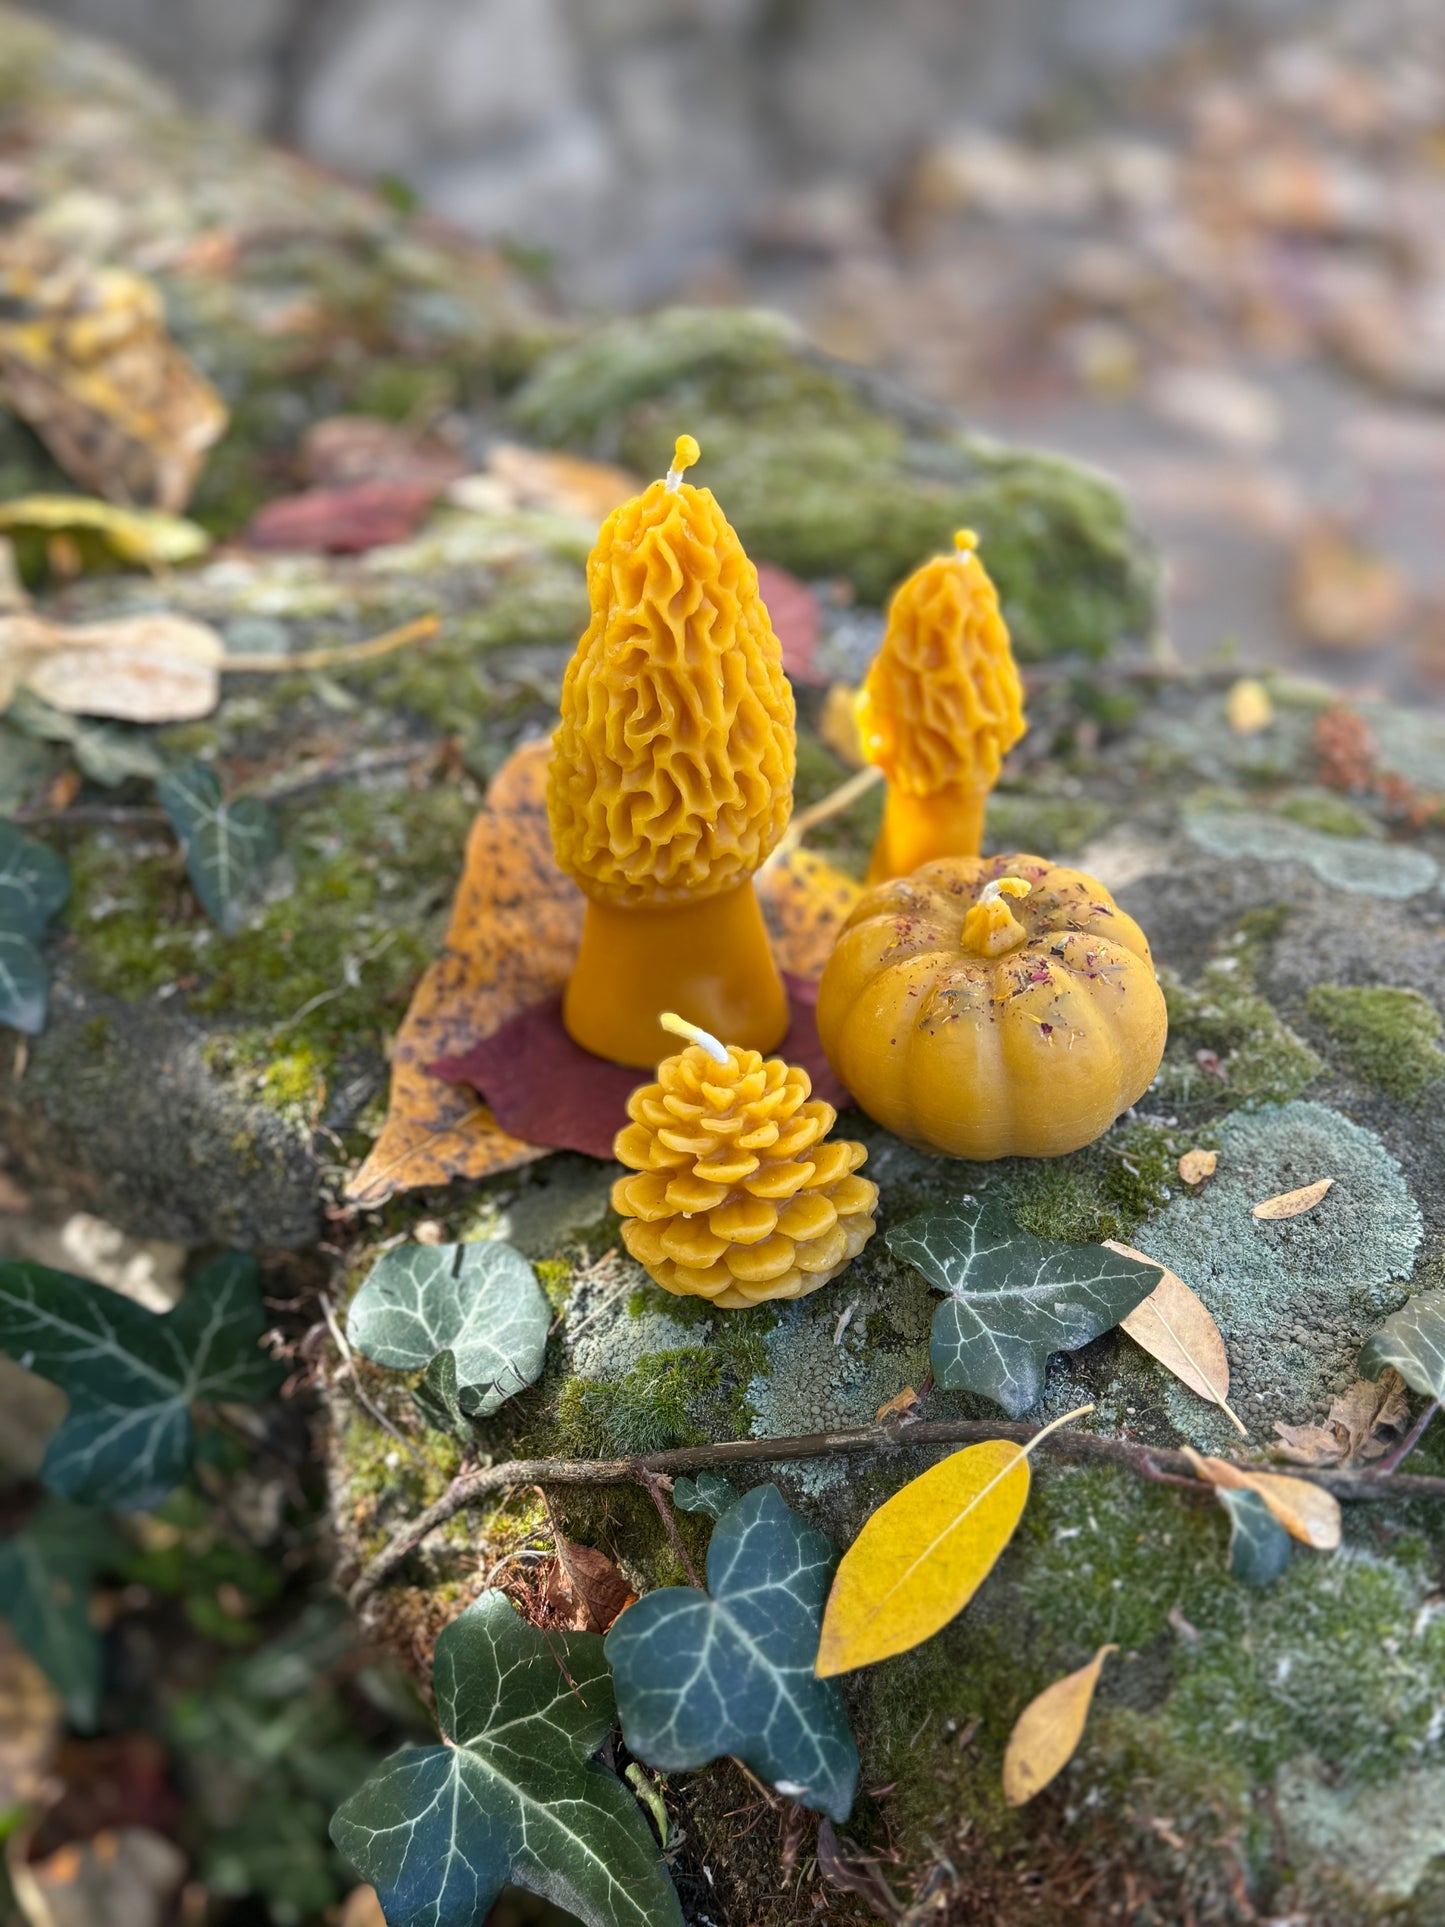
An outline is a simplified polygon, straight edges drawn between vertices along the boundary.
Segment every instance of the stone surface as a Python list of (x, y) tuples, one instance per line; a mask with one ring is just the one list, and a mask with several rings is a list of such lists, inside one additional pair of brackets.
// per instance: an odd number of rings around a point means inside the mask
[[(1150, 933), (1170, 1002), (1172, 1037), (1156, 1086), (1097, 1144), (1063, 1161), (963, 1165), (919, 1155), (859, 1119), (888, 1224), (935, 1203), (989, 1194), (1035, 1234), (1166, 1251), (1221, 1321), (1252, 1443), (1264, 1446), (1274, 1420), (1310, 1422), (1351, 1379), (1357, 1343), (1410, 1293), (1445, 1281), (1445, 1086), (1417, 1051), (1411, 1079), (1379, 1078), (1392, 1013), (1311, 992), (1394, 986), (1445, 1010), (1443, 724), (1380, 707), (1369, 713), (1379, 763), (1358, 794), (1328, 791), (1314, 736), (1329, 693), (1275, 680), (1275, 724), (1250, 738), (1228, 730), (1222, 679), (1175, 677), (1119, 645), (1151, 629), (1150, 561), (1115, 495), (1077, 472), (982, 449), (950, 421), (860, 386), (767, 317), (685, 314), (586, 332), (548, 315), (522, 277), (294, 164), (193, 129), (119, 62), (4, 18), (0, 130), (30, 186), (16, 229), (153, 267), (179, 335), (227, 388), (236, 423), (210, 466), (197, 510), (224, 536), (297, 482), (295, 446), (309, 423), (344, 409), (436, 422), (477, 463), (498, 431), (654, 469), (680, 428), (699, 433), (709, 480), (758, 553), (819, 581), (824, 661), (857, 671), (878, 631), (880, 596), (974, 504), (995, 548), (1020, 642), (1040, 663), (1030, 681), (1030, 729), (991, 808), (990, 848), (1042, 845), (1099, 874)], [(533, 1258), (559, 1316), (542, 1381), (488, 1422), (485, 1451), (598, 1455), (868, 1421), (889, 1396), (923, 1384), (934, 1295), (876, 1239), (847, 1273), (802, 1304), (732, 1314), (662, 1295), (619, 1252), (607, 1167), (573, 1155), (354, 1216), (339, 1201), (381, 1118), (388, 1039), (442, 928), (468, 822), (502, 756), (552, 724), (560, 675), (581, 624), (588, 525), (551, 512), (438, 509), (411, 542), (350, 559), (250, 554), (236, 544), (164, 579), (104, 573), (45, 588), (47, 608), (74, 618), (164, 605), (217, 622), (232, 648), (278, 656), (358, 638), (435, 607), (438, 639), (355, 668), (229, 676), (215, 716), (171, 729), (106, 733), (108, 758), (211, 759), (227, 783), (281, 784), (282, 864), (241, 930), (222, 938), (198, 910), (171, 839), (150, 815), (151, 778), (67, 780), (97, 745), (24, 706), (0, 722), (0, 763), (27, 772), (10, 804), (42, 805), (33, 830), (70, 860), (74, 896), (52, 940), (54, 1021), (23, 1053), (5, 1043), (0, 1119), (8, 1152), (36, 1195), (151, 1237), (289, 1248), (304, 1291), (323, 1235), (355, 1284), (387, 1241), (508, 1236)], [(849, 1829), (902, 1890), (944, 1893), (948, 1921), (1211, 1920), (1307, 1917), (1315, 1927), (1433, 1927), (1445, 1902), (1438, 1810), (1445, 1672), (1438, 1506), (1358, 1505), (1337, 1555), (1300, 1552), (1273, 1589), (1251, 1593), (1227, 1577), (1222, 1512), (1124, 1473), (1043, 1465), (1018, 1538), (966, 1614), (924, 1648), (847, 1682), (867, 1787)], [(342, 1576), (454, 1476), (459, 1444), (418, 1428), (404, 1382), (361, 1365), (367, 1394), (416, 1445), (409, 1456), (339, 1384), (326, 1435)], [(669, 1783), (685, 1842), (675, 1867), (694, 1919), (791, 1927), (795, 1897), (778, 1891), (786, 1821), (724, 1767)], [(419, 1666), (437, 1629), (544, 1517), (532, 1493), (442, 1531), (371, 1604), (376, 1632)], [(1094, 1403), (1090, 1424), (1147, 1442), (1233, 1449), (1232, 1435), (1118, 1332), (1050, 1366), (1043, 1411)], [(1003, 1808), (998, 1765), (1011, 1722), (1030, 1695), (1108, 1640), (1119, 1643), (1076, 1762), (1027, 1810)], [(680, 1579), (650, 1499), (625, 1486), (553, 1495), (569, 1534), (614, 1556), (639, 1588)], [(840, 1541), (927, 1456), (915, 1449), (886, 1459), (776, 1467), (783, 1490)], [(847, 775), (817, 734), (823, 691), (800, 691), (799, 803), (815, 802)], [(876, 795), (819, 830), (814, 845), (858, 872), (877, 826)], [(1257, 1226), (1251, 1201), (1327, 1174), (1336, 1187), (1308, 1219)], [(34, 442), (10, 424), (0, 441), (7, 489), (54, 485)], [(1190, 826), (1235, 810), (1280, 831), (1202, 844)], [(1188, 1194), (1176, 1159), (1195, 1146), (1219, 1150), (1217, 1179)], [(990, 1415), (964, 1395), (932, 1392), (928, 1415)], [(1438, 1426), (1416, 1455), (1420, 1471), (1445, 1469)], [(863, 1904), (839, 1892), (829, 1918), (859, 1923)], [(696, 1555), (708, 1525), (680, 1521)]]

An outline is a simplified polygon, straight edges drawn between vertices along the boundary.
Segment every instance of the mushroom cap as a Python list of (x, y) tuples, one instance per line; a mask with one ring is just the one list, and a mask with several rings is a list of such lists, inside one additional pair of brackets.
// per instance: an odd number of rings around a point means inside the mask
[(778, 842), (790, 816), (795, 754), (794, 701), (754, 568), (712, 494), (679, 479), (696, 448), (690, 437), (680, 437), (674, 471), (609, 515), (587, 565), (592, 618), (566, 673), (550, 772), (548, 805), (556, 858), (590, 896), (622, 906), (658, 905), (719, 893), (747, 880)]
[(955, 554), (932, 558), (907, 578), (892, 598), (884, 640), (867, 674), (859, 704), (860, 730), (868, 759), (884, 768), (890, 782), (911, 795), (928, 795), (947, 788), (984, 792), (996, 782), (1004, 755), (1025, 733), (1021, 686), (995, 587), (977, 555), (972, 531), (960, 530)]

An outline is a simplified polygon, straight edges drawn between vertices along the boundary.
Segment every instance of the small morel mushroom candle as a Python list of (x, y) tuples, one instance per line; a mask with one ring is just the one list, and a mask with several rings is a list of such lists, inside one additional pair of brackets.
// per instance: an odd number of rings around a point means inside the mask
[(888, 784), (884, 819), (867, 877), (870, 884), (910, 873), (921, 864), (944, 856), (977, 855), (981, 845), (986, 799), (997, 779), (1003, 757), (1025, 732), (1021, 685), (994, 586), (977, 555), (976, 535), (966, 528), (956, 533), (956, 553), (933, 558), (908, 577), (892, 598), (884, 639), (859, 695), (858, 720), (865, 755), (884, 770)]
[(855, 1174), (868, 1155), (861, 1143), (827, 1139), (837, 1114), (830, 1105), (811, 1098), (807, 1071), (721, 1041), (669, 1012), (661, 1024), (691, 1042), (658, 1066), (657, 1081), (634, 1092), (627, 1106), (631, 1121), (615, 1139), (615, 1156), (635, 1173), (618, 1181), (612, 1193), (627, 1248), (661, 1286), (678, 1295), (699, 1295), (726, 1309), (806, 1295), (828, 1282), (854, 1258), (873, 1234), (877, 1185)]
[(781, 837), (790, 813), (795, 754), (794, 701), (753, 566), (711, 493), (681, 479), (700, 451), (692, 437), (681, 436), (670, 474), (608, 516), (588, 565), (592, 619), (566, 674), (550, 772), (548, 806), (556, 857), (588, 898), (580, 955), (564, 996), (563, 1021), (574, 1040), (597, 1055), (628, 1065), (651, 1066), (660, 1012), (680, 1003), (717, 1031), (756, 1051), (775, 1047), (788, 1027), (788, 1001), (764, 928), (751, 877)]
[(867, 1114), (912, 1144), (970, 1159), (1062, 1155), (1092, 1142), (1150, 1086), (1162, 1058), (1168, 1020), (1144, 933), (1095, 878), (1030, 855), (938, 860), (867, 893), (844, 926), (822, 976), (817, 1007), (818, 1032), (829, 1061)]

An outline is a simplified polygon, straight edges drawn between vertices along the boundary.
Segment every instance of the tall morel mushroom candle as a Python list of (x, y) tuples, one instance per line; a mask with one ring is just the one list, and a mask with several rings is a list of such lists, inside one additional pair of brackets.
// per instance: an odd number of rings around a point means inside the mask
[(946, 856), (976, 855), (980, 851), (987, 795), (997, 780), (1003, 757), (1025, 732), (1022, 689), (994, 586), (977, 555), (977, 536), (967, 528), (956, 533), (956, 553), (932, 558), (904, 581), (891, 602), (884, 640), (866, 678), (857, 708), (864, 754), (884, 771), (888, 782), (884, 819), (868, 874), (870, 884), (909, 874), (922, 863)]
[(752, 880), (789, 821), (795, 755), (794, 702), (754, 568), (711, 493), (682, 480), (700, 450), (691, 436), (681, 436), (670, 474), (608, 516), (588, 565), (592, 620), (566, 673), (549, 780), (549, 814), (557, 859), (588, 897), (580, 955), (564, 996), (563, 1021), (574, 1040), (597, 1055), (628, 1065), (651, 1066), (661, 1011), (679, 1006), (746, 1049), (770, 1050), (788, 1029), (788, 999), (771, 952)]

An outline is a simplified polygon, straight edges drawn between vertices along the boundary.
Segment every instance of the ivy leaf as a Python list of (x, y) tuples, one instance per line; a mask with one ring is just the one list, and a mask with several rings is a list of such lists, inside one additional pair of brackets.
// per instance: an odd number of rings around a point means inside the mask
[(1148, 1296), (1160, 1280), (1162, 1267), (1102, 1246), (1040, 1240), (1017, 1227), (1002, 1209), (987, 1203), (972, 1210), (939, 1210), (911, 1220), (885, 1234), (890, 1251), (916, 1266), (933, 1286), (950, 1294), (934, 1316), (930, 1362), (942, 1388), (970, 1390), (992, 1399), (1015, 1419), (1030, 1410), (1041, 1398), (1046, 1360), (1054, 1352), (1078, 1349), (1116, 1325)]
[(449, 1348), (435, 1355), (412, 1391), (412, 1401), (420, 1417), (435, 1430), (469, 1440), (473, 1438), (474, 1430), (459, 1401), (456, 1354)]
[(0, 927), (0, 1022), (28, 1035), (37, 1035), (44, 1028), (48, 1006), (49, 975), (44, 959), (31, 938)]
[(224, 933), (231, 934), (240, 926), (255, 887), (278, 848), (279, 837), (274, 813), (258, 799), (243, 797), (230, 802), (223, 801), (219, 780), (211, 767), (194, 760), (166, 772), (157, 784), (157, 796), (180, 841), (192, 885), (204, 909)]
[(118, 1547), (104, 1521), (94, 1510), (47, 1498), (18, 1533), (0, 1542), (0, 1609), (18, 1641), (42, 1669), (59, 1694), (72, 1724), (87, 1731), (95, 1725), (101, 1680), (102, 1649), (90, 1616), (92, 1574), (117, 1553)]
[(1270, 1585), (1283, 1571), (1290, 1561), (1292, 1549), (1289, 1534), (1275, 1518), (1259, 1493), (1249, 1488), (1216, 1488), (1216, 1497), (1231, 1518), (1230, 1567), (1232, 1575), (1243, 1583), (1259, 1587)]
[(43, 845), (21, 833), (13, 824), (0, 819), (0, 930), (31, 938), (39, 937), (52, 917), (66, 904), (70, 887), (69, 871), (64, 861)]
[(674, 1480), (672, 1497), (675, 1505), (683, 1510), (708, 1514), (716, 1521), (738, 1502), (739, 1495), (735, 1487), (724, 1476), (704, 1470), (695, 1479), (681, 1475)]
[[(428, 1369), (445, 1350), (454, 1353), (452, 1385), (459, 1412), (468, 1417), (490, 1415), (507, 1399), (535, 1381), (542, 1368), (551, 1311), (530, 1263), (513, 1247), (498, 1240), (463, 1244), (402, 1246), (382, 1255), (352, 1301), (347, 1320), (348, 1337), (374, 1363), (400, 1370)], [(446, 1396), (440, 1379), (431, 1380), (427, 1389), (433, 1398)]]
[(357, 1872), (376, 1887), (389, 1927), (469, 1927), (483, 1919), (508, 1881), (545, 1898), (591, 1927), (682, 1927), (682, 1913), (642, 1810), (616, 1777), (592, 1760), (616, 1718), (613, 1688), (599, 1635), (527, 1627), (503, 1594), (489, 1590), (446, 1628), (436, 1643), (434, 1678), (443, 1745), (407, 1748), (385, 1761), (332, 1819), (332, 1839)]
[(1386, 1367), (1393, 1367), (1413, 1390), (1445, 1403), (1445, 1290), (1431, 1290), (1418, 1295), (1392, 1316), (1369, 1338), (1359, 1354), (1359, 1369), (1370, 1378), (1377, 1378)]
[(823, 1604), (837, 1556), (830, 1542), (789, 1508), (775, 1485), (757, 1486), (719, 1520), (707, 1553), (708, 1594), (690, 1587), (664, 1588), (646, 1595), (619, 1618), (607, 1639), (625, 1742), (642, 1761), (661, 1770), (694, 1768), (731, 1753), (788, 1796), (839, 1821), (847, 1818), (856, 1788), (859, 1759), (838, 1685), (813, 1676)]
[(0, 1262), (0, 1349), (68, 1392), (70, 1409), (47, 1447), (40, 1477), (52, 1490), (81, 1502), (126, 1509), (146, 1509), (161, 1501), (183, 1478), (194, 1448), (190, 1406), (195, 1402), (252, 1402), (269, 1394), (279, 1382), (280, 1370), (258, 1347), (267, 1323), (255, 1259), (230, 1252), (204, 1267), (174, 1310), (158, 1315), (100, 1284), (27, 1261)]

